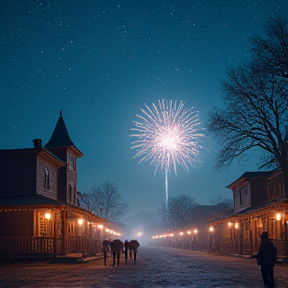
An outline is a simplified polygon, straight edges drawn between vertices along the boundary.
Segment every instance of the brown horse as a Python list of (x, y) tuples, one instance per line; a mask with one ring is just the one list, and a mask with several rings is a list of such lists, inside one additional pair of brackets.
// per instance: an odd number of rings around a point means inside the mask
[(120, 258), (120, 253), (123, 253), (123, 242), (119, 239), (114, 239), (111, 243), (110, 241), (110, 245), (113, 257), (113, 265), (111, 266), (115, 266), (115, 261), (117, 255), (117, 266), (119, 266)]
[[(137, 250), (140, 245), (138, 241), (136, 240), (130, 240), (129, 245), (130, 254), (130, 258), (134, 263), (136, 262), (136, 258)], [(133, 260), (132, 257), (132, 251), (133, 253)]]

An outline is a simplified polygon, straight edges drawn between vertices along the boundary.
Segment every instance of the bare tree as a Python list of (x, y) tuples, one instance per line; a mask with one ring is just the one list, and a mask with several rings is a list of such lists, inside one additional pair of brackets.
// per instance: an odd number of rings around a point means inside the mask
[(261, 69), (269, 70), (277, 75), (288, 78), (288, 60), (287, 62), (288, 53), (287, 26), (288, 18), (285, 14), (279, 16), (270, 18), (267, 23), (263, 28), (266, 37), (261, 37), (260, 35), (256, 35), (252, 38), (250, 50), (251, 51), (252, 59), (262, 66)]
[(181, 195), (176, 197), (171, 197), (168, 204), (168, 219), (173, 228), (185, 228), (189, 224), (191, 211), (196, 206), (195, 199), (185, 195)]
[(281, 15), (275, 18), (271, 18), (264, 27), (263, 25), (264, 37), (258, 36), (254, 36), (251, 42), (251, 60), (236, 67), (231, 67), (226, 70), (226, 79), (222, 81), (223, 93), (224, 109), (215, 109), (209, 113), (208, 130), (214, 133), (220, 144), (221, 148), (217, 156), (217, 161), (216, 168), (229, 167), (233, 160), (237, 158), (240, 162), (249, 150), (254, 152), (254, 148), (258, 148), (257, 151), (263, 151), (263, 156), (260, 160), (259, 170), (265, 167), (277, 167), (282, 168), (285, 192), (285, 197), (288, 197), (288, 93), (288, 82), (287, 78), (288, 72), (288, 17)]
[(84, 208), (88, 210), (98, 216), (106, 219), (109, 221), (114, 221), (120, 219), (118, 218), (128, 212), (129, 208), (128, 203), (122, 203), (122, 197), (120, 193), (116, 184), (111, 182), (106, 182), (101, 186), (93, 186), (90, 191), (83, 193), (80, 197), (80, 205)]
[(89, 211), (93, 213), (93, 212), (95, 209), (94, 197), (92, 196), (90, 191), (86, 191), (88, 192), (81, 192), (83, 193), (77, 192), (78, 194), (79, 205)]
[(218, 197), (214, 196), (215, 197), (210, 198), (210, 203), (215, 206), (215, 210), (214, 208), (212, 212), (211, 210), (211, 216), (210, 214), (209, 220), (210, 222), (217, 221), (228, 216), (233, 213), (233, 208), (234, 206), (233, 199), (226, 199), (219, 196)]

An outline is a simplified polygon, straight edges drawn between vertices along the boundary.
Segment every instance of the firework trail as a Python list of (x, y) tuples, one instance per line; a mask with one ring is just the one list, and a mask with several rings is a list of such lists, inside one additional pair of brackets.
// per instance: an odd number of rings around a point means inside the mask
[(138, 138), (132, 142), (132, 149), (136, 149), (136, 153), (133, 158), (140, 158), (139, 163), (148, 160), (155, 168), (154, 177), (158, 169), (164, 170), (165, 176), (166, 210), (168, 205), (168, 177), (172, 166), (176, 176), (177, 174), (177, 163), (189, 172), (189, 166), (193, 167), (197, 161), (201, 144), (201, 138), (204, 136), (201, 132), (199, 117), (197, 112), (193, 110), (193, 107), (189, 109), (184, 109), (184, 102), (180, 101), (178, 106), (177, 101), (167, 100), (158, 100), (158, 108), (153, 102), (151, 108), (144, 103), (145, 108), (141, 109), (142, 114), (135, 116), (139, 119), (133, 122), (135, 127), (130, 129), (134, 132), (129, 136)]

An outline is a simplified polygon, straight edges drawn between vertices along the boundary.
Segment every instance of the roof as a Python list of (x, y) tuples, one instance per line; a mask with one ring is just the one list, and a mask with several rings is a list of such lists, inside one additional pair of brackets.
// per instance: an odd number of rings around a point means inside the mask
[(29, 195), (25, 196), (12, 196), (0, 197), (0, 206), (23, 206), (30, 205), (28, 206), (41, 205), (62, 205), (63, 203), (59, 201), (39, 195)]
[(273, 170), (271, 171), (260, 171), (250, 172), (246, 172), (240, 176), (237, 180), (228, 185), (226, 188), (230, 188), (230, 189), (238, 182), (242, 180), (251, 179), (261, 179), (269, 177), (269, 176), (276, 171)]
[(241, 215), (246, 214), (252, 212), (258, 211), (262, 208), (268, 207), (270, 205), (275, 204), (279, 204), (288, 203), (288, 199), (286, 198), (280, 198), (282, 199), (276, 198), (278, 199), (267, 200), (269, 201), (261, 202), (260, 204), (249, 207), (246, 209), (240, 211), (234, 214), (237, 215)]
[(73, 211), (79, 213), (83, 214), (90, 219), (98, 219), (96, 220), (104, 223), (108, 220), (102, 218), (83, 208), (75, 206), (56, 200), (37, 194), (36, 195), (16, 196), (8, 196), (0, 197), (0, 210), (11, 209), (24, 209), (55, 208), (68, 209)]
[(62, 166), (66, 165), (66, 163), (60, 159), (44, 147), (39, 147), (35, 148), (30, 148), (12, 149), (6, 149), (0, 150), (1, 155), (10, 154), (16, 155), (16, 152), (17, 153), (20, 153), (21, 155), (25, 153), (29, 153), (36, 156), (40, 153), (46, 153), (48, 157), (49, 157), (55, 161), (60, 162)]
[(70, 137), (63, 118), (62, 116), (62, 112), (60, 109), (59, 117), (51, 137), (50, 139), (45, 146), (45, 148), (50, 149), (48, 148), (68, 147), (72, 148), (74, 151), (78, 156), (79, 157), (83, 156), (83, 153), (77, 148), (73, 142)]
[(59, 118), (55, 127), (52, 135), (50, 139), (46, 145), (44, 146), (47, 147), (64, 147), (75, 146), (68, 133), (64, 120), (62, 116), (62, 112), (60, 109)]

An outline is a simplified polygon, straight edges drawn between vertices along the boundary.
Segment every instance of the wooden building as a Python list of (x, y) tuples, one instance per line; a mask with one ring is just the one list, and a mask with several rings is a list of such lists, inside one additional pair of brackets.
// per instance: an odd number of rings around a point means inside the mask
[(0, 150), (0, 255), (41, 255), (54, 256), (70, 253), (94, 254), (100, 251), (103, 234), (100, 230), (107, 221), (80, 207), (77, 197), (77, 160), (84, 155), (75, 145), (70, 138), (60, 110), (60, 115), (51, 138), (46, 145), (42, 147), (42, 139), (33, 139), (34, 147), (25, 149)]
[(279, 257), (283, 256), (284, 260), (288, 255), (288, 200), (285, 196), (282, 174), (281, 170), (274, 170), (267, 172), (246, 172), (238, 179), (226, 187), (232, 190), (234, 202), (234, 211), (233, 215), (224, 219), (210, 223), (216, 229), (212, 229), (214, 250), (224, 252), (228, 252), (240, 254), (252, 254), (257, 253), (260, 242), (260, 235), (262, 231), (266, 230), (277, 247)]

